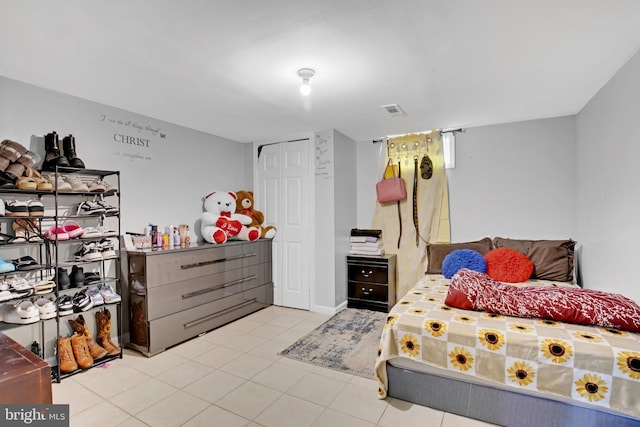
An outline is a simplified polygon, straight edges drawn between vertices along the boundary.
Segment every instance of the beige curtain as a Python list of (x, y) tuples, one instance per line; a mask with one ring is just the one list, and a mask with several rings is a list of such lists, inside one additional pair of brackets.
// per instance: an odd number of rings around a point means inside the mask
[[(383, 230), (383, 243), (386, 254), (397, 254), (396, 276), (396, 294), (397, 300), (405, 295), (424, 274), (426, 270), (426, 243), (450, 242), (448, 194), (443, 152), (442, 140), (439, 130), (428, 133), (410, 134), (387, 139), (387, 150), (381, 150), (379, 176), (382, 177), (389, 158), (397, 166), (400, 162), (400, 172), (405, 181), (407, 192), (407, 198), (400, 202), (400, 215), (402, 222), (402, 230), (401, 237), (397, 203), (381, 204), (377, 202), (371, 228)], [(433, 164), (433, 176), (429, 179), (422, 179), (420, 165), (425, 154), (429, 156)], [(417, 201), (418, 237), (416, 245), (416, 228), (414, 224), (414, 208), (413, 204), (414, 170), (417, 174)], [(417, 171), (413, 160), (417, 159)]]

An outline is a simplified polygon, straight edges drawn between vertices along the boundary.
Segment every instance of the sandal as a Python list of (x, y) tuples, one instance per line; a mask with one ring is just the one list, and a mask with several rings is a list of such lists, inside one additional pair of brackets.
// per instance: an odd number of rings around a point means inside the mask
[(36, 182), (37, 187), (35, 188), (39, 191), (53, 191), (53, 183), (41, 175), (38, 171), (32, 168), (28, 168), (25, 172), (25, 176), (32, 179)]
[(70, 239), (71, 238), (76, 238), (82, 236), (84, 233), (84, 229), (80, 226), (78, 222), (71, 220), (66, 220), (63, 224), (63, 228), (66, 233), (68, 233)]
[(32, 178), (23, 176), (23, 177), (18, 178), (15, 185), (18, 189), (25, 190), (36, 190), (37, 188), (37, 182)]
[(51, 226), (49, 230), (48, 231), (44, 233), (44, 237), (50, 240), (58, 240), (60, 241), (65, 240), (69, 240), (69, 234), (65, 231), (63, 227), (59, 227)]
[(30, 270), (39, 269), (41, 266), (35, 259), (30, 256), (25, 256), (11, 261), (15, 266), (15, 270)]

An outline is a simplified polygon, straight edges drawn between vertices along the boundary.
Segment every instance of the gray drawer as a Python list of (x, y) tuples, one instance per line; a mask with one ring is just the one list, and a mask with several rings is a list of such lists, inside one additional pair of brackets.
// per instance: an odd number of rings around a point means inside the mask
[(271, 304), (274, 286), (270, 283), (259, 287), (186, 310), (151, 321), (149, 326), (151, 338), (149, 353), (154, 354), (174, 345), (234, 320)]
[(259, 264), (264, 257), (265, 245), (241, 245), (219, 246), (213, 245), (197, 250), (173, 253), (166, 256), (158, 255), (146, 257), (146, 272), (147, 288), (173, 283), (210, 275), (251, 265)]
[(247, 289), (247, 286), (254, 287), (267, 283), (271, 280), (264, 280), (264, 264), (249, 267), (226, 271), (185, 281), (148, 288), (147, 292), (149, 301), (148, 314), (148, 319), (152, 320), (161, 317), (239, 293)]

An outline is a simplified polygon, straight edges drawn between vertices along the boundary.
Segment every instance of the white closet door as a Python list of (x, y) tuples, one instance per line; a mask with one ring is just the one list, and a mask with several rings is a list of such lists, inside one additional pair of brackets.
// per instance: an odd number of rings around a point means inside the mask
[(266, 223), (275, 225), (278, 230), (273, 247), (274, 285), (274, 303), (278, 305), (309, 310), (310, 306), (310, 289), (311, 277), (309, 265), (311, 261), (310, 194), (310, 140), (302, 141), (277, 143), (263, 146), (258, 161), (256, 196), (257, 207), (265, 213)]

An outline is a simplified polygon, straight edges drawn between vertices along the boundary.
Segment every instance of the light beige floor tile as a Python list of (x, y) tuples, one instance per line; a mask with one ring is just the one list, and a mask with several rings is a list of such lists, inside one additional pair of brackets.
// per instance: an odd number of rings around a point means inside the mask
[(248, 381), (243, 384), (216, 402), (216, 405), (234, 413), (249, 419), (253, 419), (279, 398), (282, 394), (281, 392), (268, 388), (259, 384)]
[(186, 361), (185, 363), (158, 375), (155, 378), (165, 382), (177, 388), (182, 388), (207, 375), (215, 370), (213, 367), (192, 361)]
[(285, 394), (255, 418), (255, 422), (268, 427), (307, 427), (311, 425), (325, 409), (325, 407)]
[(138, 360), (130, 365), (132, 367), (149, 375), (154, 376), (167, 371), (183, 364), (188, 359), (170, 352), (166, 351), (147, 358)]
[(200, 338), (205, 341), (219, 345), (223, 345), (231, 341), (234, 341), (241, 338), (245, 335), (244, 332), (238, 332), (226, 327), (222, 327), (204, 334)]
[(324, 321), (312, 320), (306, 319), (302, 321), (291, 327), (294, 329), (307, 333), (312, 331), (324, 323)]
[(256, 336), (262, 338), (271, 339), (283, 332), (287, 329), (282, 327), (269, 324), (264, 324), (257, 327), (247, 332), (245, 336), (247, 335)]
[(228, 331), (232, 331), (238, 333), (243, 333), (262, 325), (265, 322), (260, 322), (247, 318), (243, 318), (219, 328)]
[(300, 339), (304, 337), (307, 333), (296, 329), (287, 329), (280, 334), (275, 337), (274, 336), (274, 340), (284, 343), (283, 349), (291, 345)]
[(278, 361), (278, 363), (282, 363), (288, 366), (289, 366), (306, 371), (310, 372), (314, 369), (314, 365), (296, 360), (283, 357)]
[(84, 427), (88, 426), (97, 427), (111, 427), (119, 424), (130, 418), (130, 415), (121, 409), (107, 401), (105, 400), (81, 412), (70, 417), (70, 427)]
[(303, 320), (309, 317), (311, 313), (310, 311), (306, 310), (292, 308), (279, 306), (272, 306), (272, 311), (276, 314), (280, 315), (284, 315), (297, 318)]
[(289, 389), (287, 393), (318, 404), (325, 406), (329, 405), (336, 395), (346, 386), (345, 382), (320, 375), (312, 372), (308, 372)]
[(119, 427), (148, 427), (148, 425), (146, 424), (134, 417), (130, 417), (125, 421), (117, 425)]
[(107, 398), (114, 396), (144, 381), (148, 380), (150, 376), (138, 370), (121, 363), (119, 364), (110, 365), (106, 368), (98, 367), (81, 373), (74, 376), (73, 380), (81, 384), (88, 389), (101, 396)]
[(218, 345), (233, 349), (244, 353), (248, 352), (266, 342), (269, 339), (253, 335), (248, 335), (250, 332), (242, 333), (231, 332), (231, 337), (223, 339), (220, 339)]
[(273, 325), (278, 326), (285, 328), (289, 328), (296, 324), (301, 322), (303, 319), (285, 315), (281, 315), (270, 320), (266, 323)]
[(345, 382), (349, 382), (355, 377), (351, 374), (336, 370), (322, 367), (314, 365), (310, 371), (320, 375)]
[(377, 425), (381, 427), (395, 427), (401, 425), (419, 425), (422, 427), (439, 427), (441, 426), (444, 413), (441, 411), (400, 400), (394, 399), (388, 399), (388, 404), (384, 412)]
[(168, 350), (166, 352), (175, 354), (184, 358), (191, 359), (201, 354), (214, 348), (213, 344), (205, 340), (200, 337), (184, 342)]
[(218, 368), (238, 357), (244, 353), (231, 349), (225, 347), (219, 346), (198, 356), (193, 359), (193, 361), (204, 364), (211, 367)]
[(52, 384), (53, 402), (55, 404), (68, 404), (70, 415), (72, 416), (103, 401), (103, 397), (95, 393), (73, 380), (73, 378), (68, 378), (59, 383)]
[(328, 407), (349, 415), (357, 417), (372, 423), (377, 423), (382, 415), (388, 403), (384, 400), (377, 399), (377, 388), (373, 389), (366, 387), (362, 387), (349, 382), (337, 395)]
[(444, 413), (443, 421), (441, 427), (487, 427), (494, 426), (493, 424), (487, 423), (469, 418), (464, 417), (450, 413)]
[(110, 398), (110, 402), (129, 413), (135, 415), (159, 401), (176, 392), (176, 388), (154, 378), (151, 378)]
[(223, 409), (214, 405), (212, 405), (185, 423), (182, 427), (209, 427), (213, 426), (228, 427), (244, 427), (251, 421), (244, 418)]
[(207, 401), (213, 403), (225, 396), (227, 394), (235, 389), (245, 382), (243, 378), (224, 372), (216, 370), (197, 380), (183, 389), (184, 391)]
[(278, 362), (269, 366), (251, 378), (251, 381), (281, 391), (286, 391), (307, 373), (307, 372)]
[(271, 340), (267, 340), (262, 344), (249, 351), (248, 355), (249, 354), (267, 359), (275, 362), (281, 359), (283, 357), (277, 354), (285, 348), (287, 348), (281, 342), (274, 339)]
[[(313, 424), (313, 427), (372, 427), (376, 425), (363, 420), (331, 409), (326, 409)], [(415, 427), (423, 425), (419, 424)], [(409, 425), (404, 427), (410, 427)]]
[(160, 401), (138, 414), (137, 418), (150, 426), (157, 427), (173, 427), (181, 425), (201, 412), (210, 405), (209, 403), (182, 391), (178, 391), (172, 395)]
[(249, 379), (260, 372), (274, 362), (260, 357), (247, 354), (243, 354), (243, 355), (233, 360), (219, 368), (221, 370), (234, 375), (247, 379)]
[(378, 386), (378, 384), (377, 380), (364, 378), (356, 375), (352, 375), (352, 377), (349, 382), (353, 384), (358, 385), (362, 387), (368, 387), (368, 388), (377, 390)]

